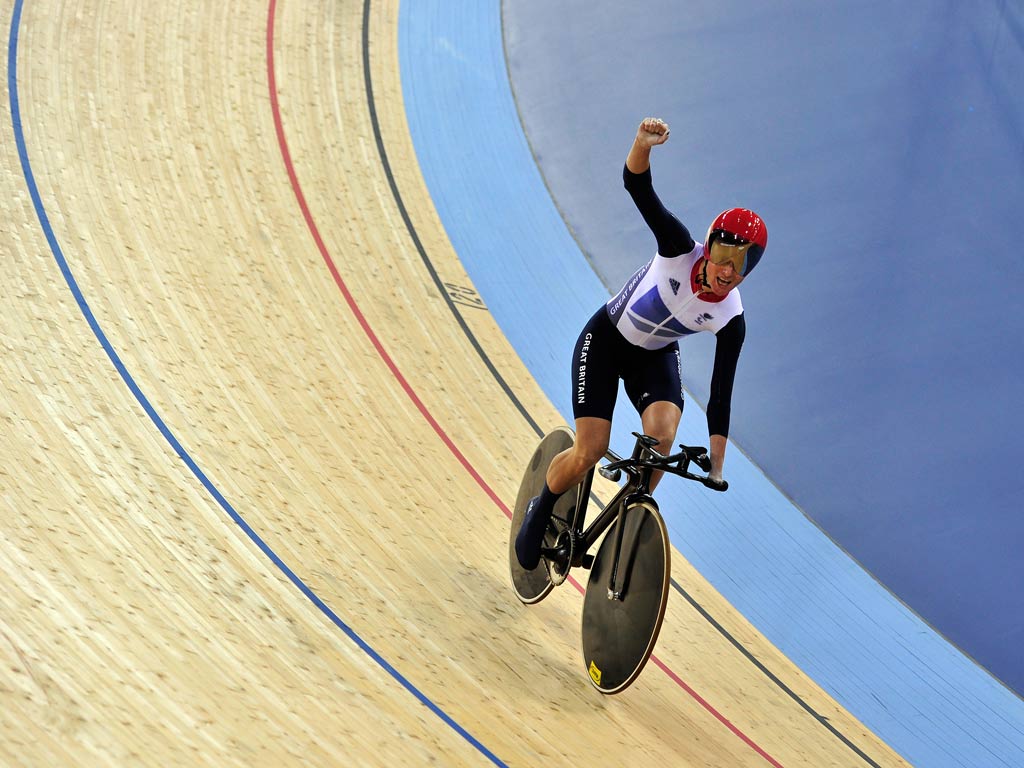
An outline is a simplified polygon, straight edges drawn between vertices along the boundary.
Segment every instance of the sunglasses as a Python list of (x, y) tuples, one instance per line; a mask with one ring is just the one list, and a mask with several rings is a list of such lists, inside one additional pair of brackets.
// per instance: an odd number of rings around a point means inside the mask
[(745, 274), (747, 262), (747, 253), (754, 244), (732, 233), (716, 229), (712, 234), (711, 241), (711, 246), (707, 254), (710, 261), (719, 266), (732, 265), (735, 272), (741, 276)]

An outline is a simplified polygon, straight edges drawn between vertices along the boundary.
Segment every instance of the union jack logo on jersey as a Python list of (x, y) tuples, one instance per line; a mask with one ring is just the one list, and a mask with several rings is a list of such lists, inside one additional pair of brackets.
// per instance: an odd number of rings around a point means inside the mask
[(696, 332), (686, 327), (675, 318), (660, 296), (656, 286), (634, 301), (627, 309), (626, 314), (633, 325), (640, 331), (664, 338), (673, 339)]

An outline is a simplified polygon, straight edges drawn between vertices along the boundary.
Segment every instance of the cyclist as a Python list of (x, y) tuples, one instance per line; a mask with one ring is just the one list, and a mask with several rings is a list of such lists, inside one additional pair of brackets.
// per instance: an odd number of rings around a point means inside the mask
[[(542, 493), (530, 501), (515, 543), (517, 559), (527, 571), (537, 567), (544, 535), (558, 497), (580, 482), (607, 452), (619, 378), (623, 379), (627, 395), (641, 417), (643, 432), (659, 440), (657, 451), (670, 453), (682, 412), (683, 400), (678, 339), (703, 330), (716, 334), (716, 349), (707, 413), (712, 467), (709, 478), (720, 485), (730, 419), (731, 398), (737, 362), (745, 335), (743, 308), (737, 288), (759, 261), (767, 245), (767, 229), (761, 218), (748, 209), (734, 208), (721, 213), (711, 224), (704, 243), (695, 242), (687, 228), (665, 208), (654, 191), (650, 168), (650, 149), (669, 140), (669, 126), (658, 118), (643, 119), (624, 163), (624, 185), (657, 241), (657, 253), (629, 279), (619, 293), (598, 310), (583, 329), (575, 346), (572, 368), (573, 406), (576, 430), (575, 445), (551, 459)], [(654, 489), (662, 473), (656, 473), (650, 486)]]

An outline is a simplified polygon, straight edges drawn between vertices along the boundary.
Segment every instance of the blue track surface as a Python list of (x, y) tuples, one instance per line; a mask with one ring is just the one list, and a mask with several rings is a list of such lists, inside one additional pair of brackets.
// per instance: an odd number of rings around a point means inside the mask
[[(642, 22), (631, 5), (573, 0), (551, 4), (524, 0), (506, 5), (505, 29), (512, 80), (526, 130), (554, 198), (608, 287), (614, 291), (653, 244), (614, 176), (638, 116), (656, 112), (671, 122), (673, 139), (653, 158), (657, 189), (699, 237), (716, 212), (736, 204), (756, 208), (769, 224), (770, 242), (764, 263), (743, 287), (749, 331), (737, 381), (732, 437), (813, 520), (922, 617), (1017, 691), (1024, 692), (1024, 515), (1020, 514), (1024, 477), (1016, 466), (1023, 449), (1024, 411), (1017, 406), (1024, 358), (1024, 313), (1018, 294), (1024, 271), (1016, 242), (1024, 196), (1024, 3), (999, 0), (948, 3), (920, 0), (891, 3), (724, 0), (715, 4), (644, 3)], [(706, 401), (711, 345), (687, 349), (685, 381), (699, 400)]]
[[(734, 449), (727, 470), (733, 489), (726, 495), (699, 493), (667, 484), (658, 492), (677, 546), (723, 594), (814, 679), (915, 765), (1024, 765), (1024, 703), (931, 630), (842, 552), (750, 463)], [(556, 208), (527, 143), (511, 92), (504, 54), (499, 6), (492, 2), (426, 0), (401, 6), (400, 39), (403, 89), (410, 126), (425, 179), (453, 245), (502, 328), (545, 391), (569, 420), (568, 357), (579, 326), (608, 295)], [(563, 78), (573, 74), (546, 68), (548, 86), (560, 88), (560, 99), (522, 106), (547, 130), (572, 118), (575, 127), (551, 145), (556, 152), (607, 144), (607, 161), (596, 151), (577, 163), (557, 163), (530, 133), (549, 184), (559, 167), (576, 190), (617, 194), (623, 199), (585, 220), (594, 227), (628, 220), (636, 244), (620, 251), (641, 260), (650, 254), (618, 176), (638, 115), (668, 112), (668, 103), (639, 104), (646, 94), (640, 86), (578, 79), (570, 89)], [(796, 157), (771, 157), (777, 165), (772, 184), (754, 174), (712, 196), (706, 186), (678, 185), (693, 197), (672, 202), (702, 218), (732, 203), (735, 196), (767, 201), (761, 212), (778, 234), (769, 244), (774, 269), (807, 282), (854, 281), (881, 244), (866, 218), (787, 234), (786, 220), (805, 221), (793, 200), (771, 198), (769, 190), (793, 187)], [(616, 48), (597, 36), (602, 26), (583, 11), (569, 24), (558, 19), (580, 3), (548, 4), (516, 3), (517, 24), (508, 24), (510, 62), (521, 65), (526, 32), (578, 61), (609, 58)], [(806, 355), (807, 318), (803, 316), (793, 337), (783, 338), (794, 300), (752, 280), (744, 300), (761, 317), (744, 353), (744, 386), (762, 385), (758, 349), (794, 348)], [(710, 67), (690, 50), (711, 30), (674, 36), (680, 30), (654, 23), (655, 43), (690, 54), (695, 76)], [(808, 243), (842, 244), (857, 235), (862, 246), (856, 255), (840, 254), (834, 263), (799, 256)], [(842, 366), (849, 356), (863, 366), (875, 359), (861, 346), (828, 349), (836, 386), (844, 383)], [(693, 170), (684, 148), (665, 148), (655, 181)], [(842, 443), (833, 401), (825, 414), (806, 418)], [(691, 406), (684, 417), (681, 437), (704, 434), (703, 414)], [(636, 420), (623, 410), (618, 420), (614, 446), (623, 451)], [(608, 113), (603, 121), (575, 114), (565, 105), (574, 97)], [(803, 378), (788, 400), (812, 406), (817, 396)], [(818, 134), (797, 120), (776, 132), (798, 131), (806, 144)], [(873, 435), (885, 457), (898, 453), (900, 442)], [(631, 27), (611, 9), (601, 19), (616, 25), (618, 37)], [(693, 116), (673, 121), (673, 143), (693, 124)], [(885, 319), (860, 313), (862, 334)], [(699, 379), (702, 351), (694, 345), (691, 371)], [(716, 126), (723, 141), (744, 121)], [(612, 88), (621, 86), (626, 117), (617, 118), (618, 95)], [(915, 397), (899, 391), (903, 409), (916, 407)], [(821, 460), (804, 469), (800, 476), (822, 473)], [(733, 420), (753, 419), (749, 401)], [(839, 164), (841, 151), (818, 149)], [(767, 373), (784, 374), (784, 357)], [(584, 226), (568, 217), (582, 241)], [(777, 21), (775, 9), (758, 23)], [(528, 22), (543, 10), (544, 24)], [(722, 5), (721, 15), (744, 5)], [(651, 61), (634, 69), (648, 75)], [(866, 170), (867, 181), (885, 179)], [(523, 83), (514, 76), (521, 100)]]

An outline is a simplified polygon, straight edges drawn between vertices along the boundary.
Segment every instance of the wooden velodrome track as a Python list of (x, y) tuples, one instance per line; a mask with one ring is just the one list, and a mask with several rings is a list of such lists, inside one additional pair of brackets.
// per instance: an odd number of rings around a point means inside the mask
[(519, 605), (507, 583), (507, 513), (537, 435), (494, 377), (494, 368), (537, 423), (550, 428), (560, 420), (480, 306), (424, 190), (404, 119), (397, 59), (397, 2), (172, 2), (19, 0), (3, 4), (10, 64), (2, 120), (3, 291), (2, 589), (0, 619), (0, 762), (12, 765), (707, 765), (900, 765), (904, 762), (760, 637), (676, 551), (669, 608), (654, 660), (631, 690), (603, 698), (586, 681), (579, 650), (580, 593), (569, 582), (533, 609)]

